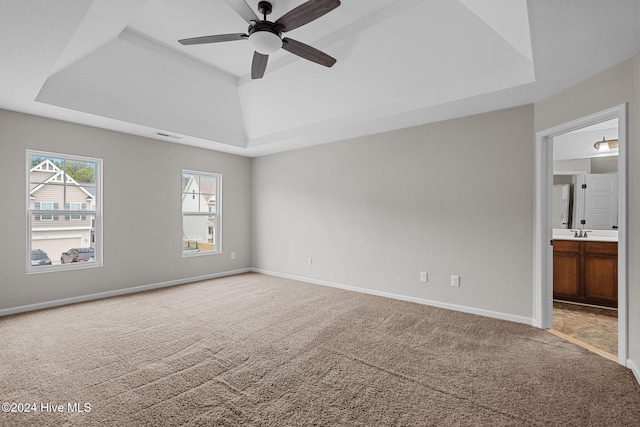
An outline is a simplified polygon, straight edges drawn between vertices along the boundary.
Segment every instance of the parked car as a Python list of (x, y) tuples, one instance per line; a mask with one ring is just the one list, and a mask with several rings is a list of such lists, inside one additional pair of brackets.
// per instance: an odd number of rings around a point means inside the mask
[(48, 257), (47, 253), (40, 249), (33, 249), (31, 255), (31, 265), (34, 266), (52, 265), (51, 259)]
[(90, 262), (95, 260), (95, 248), (73, 248), (61, 254), (61, 262), (62, 264), (78, 262)]

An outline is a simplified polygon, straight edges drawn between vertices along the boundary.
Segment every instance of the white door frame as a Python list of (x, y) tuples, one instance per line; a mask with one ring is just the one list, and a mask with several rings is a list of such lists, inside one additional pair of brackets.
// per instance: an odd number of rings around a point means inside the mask
[(535, 238), (534, 267), (534, 326), (542, 328), (551, 328), (553, 324), (552, 305), (553, 294), (552, 247), (550, 243), (552, 239), (552, 195), (553, 173), (553, 137), (600, 122), (617, 118), (619, 131), (618, 176), (618, 213), (619, 217), (618, 242), (618, 361), (623, 367), (627, 365), (628, 346), (627, 323), (627, 205), (627, 142), (628, 138), (627, 119), (627, 104), (625, 103), (591, 115), (541, 131), (536, 133), (535, 160)]

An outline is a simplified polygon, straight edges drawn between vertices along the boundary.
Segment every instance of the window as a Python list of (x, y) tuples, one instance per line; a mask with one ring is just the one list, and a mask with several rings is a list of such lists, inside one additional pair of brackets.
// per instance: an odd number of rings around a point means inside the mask
[(27, 151), (27, 211), (28, 215), (27, 258), (27, 272), (36, 272), (83, 267), (101, 266), (101, 160), (90, 158), (41, 152)]
[(183, 222), (183, 233), (182, 250), (183, 256), (189, 256), (203, 254), (214, 254), (221, 253), (220, 225), (221, 221), (221, 174), (182, 170), (182, 191), (181, 198)]
[[(46, 210), (50, 211), (56, 209), (57, 211), (57, 203), (51, 202), (36, 202), (35, 204), (35, 208), (41, 210)], [(49, 214), (41, 214), (40, 216), (40, 220), (43, 221), (52, 221), (53, 219), (53, 215)]]
[[(68, 210), (80, 211), (81, 210), (86, 210), (86, 204), (74, 202), (70, 203), (68, 203)], [(72, 214), (74, 215), (69, 215), (64, 219), (73, 220), (82, 220), (82, 215), (78, 214)], [(84, 204), (84, 209), (83, 207)]]

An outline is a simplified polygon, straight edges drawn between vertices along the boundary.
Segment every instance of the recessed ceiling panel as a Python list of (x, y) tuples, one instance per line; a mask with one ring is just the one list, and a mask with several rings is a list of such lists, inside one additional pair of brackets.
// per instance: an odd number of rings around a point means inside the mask
[(128, 41), (118, 38), (49, 78), (36, 99), (41, 102), (183, 135), (244, 147), (246, 142), (240, 111), (236, 86), (157, 54)]
[[(468, 9), (457, 2), (441, 0), (428, 2), (385, 21), (383, 32), (378, 25), (365, 30), (345, 40), (326, 47), (325, 51), (339, 60), (331, 70), (302, 61), (275, 71), (268, 76), (268, 82), (256, 81), (240, 87), (240, 98), (250, 141), (272, 134), (291, 131), (291, 122), (301, 127), (359, 113), (364, 115), (397, 114), (401, 112), (449, 102), (534, 82), (533, 64), (511, 44)], [(265, 109), (259, 100), (268, 100), (274, 108)]]

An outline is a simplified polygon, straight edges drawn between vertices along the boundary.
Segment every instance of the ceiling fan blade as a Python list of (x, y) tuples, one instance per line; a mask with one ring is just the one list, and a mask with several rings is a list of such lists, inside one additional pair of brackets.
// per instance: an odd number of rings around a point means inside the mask
[(251, 75), (252, 79), (259, 79), (263, 77), (267, 66), (268, 59), (268, 55), (264, 55), (254, 51), (254, 55), (252, 64)]
[(331, 67), (336, 63), (336, 59), (310, 46), (295, 40), (288, 38), (283, 38), (282, 42), (283, 42), (282, 48), (290, 52), (303, 58), (327, 67)]
[(341, 5), (340, 0), (310, 0), (293, 9), (278, 19), (274, 24), (282, 26), (282, 32), (287, 32), (306, 24), (320, 17)]
[(243, 18), (247, 23), (251, 23), (252, 21), (259, 22), (260, 20), (256, 13), (253, 10), (244, 0), (225, 0), (228, 5), (235, 10), (235, 12)]
[(222, 42), (239, 40), (248, 39), (248, 34), (237, 33), (235, 34), (230, 34), (214, 35), (198, 37), (183, 39), (177, 41), (183, 45), (188, 45), (201, 44)]

